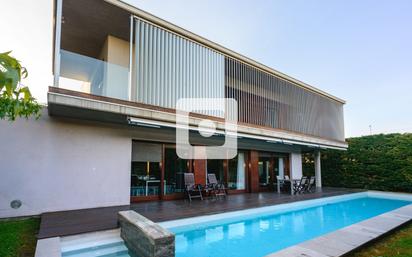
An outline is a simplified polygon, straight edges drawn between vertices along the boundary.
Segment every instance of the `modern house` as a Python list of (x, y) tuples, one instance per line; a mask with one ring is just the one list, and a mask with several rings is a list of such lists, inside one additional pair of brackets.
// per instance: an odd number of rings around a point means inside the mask
[[(118, 0), (55, 0), (54, 52), (53, 65), (54, 85), (49, 87), (48, 104), (39, 120), (19, 120), (13, 123), (1, 121), (0, 130), (1, 152), (0, 217), (33, 215), (45, 212), (108, 206), (126, 205), (132, 202), (166, 200), (182, 198), (184, 189), (183, 173), (193, 172), (197, 183), (206, 184), (207, 173), (215, 173), (218, 179), (227, 185), (230, 194), (249, 193), (272, 190), (277, 176), (288, 176), (299, 179), (302, 175), (302, 153), (315, 153), (316, 186), (321, 187), (320, 149), (347, 149), (344, 133), (343, 100), (329, 94), (123, 2)], [(238, 102), (237, 157), (230, 159), (182, 159), (176, 153), (176, 101), (181, 98), (233, 98)], [(190, 142), (194, 145), (208, 145), (221, 144), (225, 137), (221, 134), (206, 138), (201, 136), (196, 128), (203, 119), (213, 120), (221, 129), (225, 115), (213, 111), (190, 113)]]

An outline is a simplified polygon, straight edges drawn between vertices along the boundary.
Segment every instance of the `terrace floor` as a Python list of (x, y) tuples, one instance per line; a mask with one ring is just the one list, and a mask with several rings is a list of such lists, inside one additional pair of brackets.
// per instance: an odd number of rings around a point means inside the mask
[(126, 210), (131, 209), (148, 218), (156, 222), (220, 213), (285, 203), (319, 198), (340, 195), (357, 192), (361, 190), (338, 188), (324, 188), (314, 193), (298, 195), (280, 194), (273, 192), (251, 193), (229, 195), (225, 198), (217, 200), (213, 199), (207, 199), (202, 201), (195, 199), (191, 203), (187, 200), (160, 201), (152, 202), (145, 202), (122, 206), (87, 209), (46, 213), (41, 215), (41, 222), (38, 237), (39, 239), (59, 236), (63, 236), (116, 228), (117, 226), (117, 213), (122, 210)]

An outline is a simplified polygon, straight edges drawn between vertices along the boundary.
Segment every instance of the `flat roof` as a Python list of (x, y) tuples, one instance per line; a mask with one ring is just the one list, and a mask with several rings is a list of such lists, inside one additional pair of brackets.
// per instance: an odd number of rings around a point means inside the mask
[(326, 92), (294, 78), (258, 62), (250, 58), (229, 49), (205, 38), (180, 27), (151, 14), (125, 2), (121, 0), (103, 0), (109, 3), (128, 11), (133, 14), (145, 20), (168, 30), (174, 33), (196, 42), (221, 53), (229, 57), (237, 59), (245, 63), (255, 67), (263, 71), (285, 80), (307, 90), (311, 91), (320, 95), (336, 101), (342, 104), (346, 104), (346, 101), (342, 99), (332, 95)]

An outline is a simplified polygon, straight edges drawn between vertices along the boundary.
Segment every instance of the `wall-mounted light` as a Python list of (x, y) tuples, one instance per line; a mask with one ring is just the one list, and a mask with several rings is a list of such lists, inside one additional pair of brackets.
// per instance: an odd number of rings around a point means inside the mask
[(22, 203), (20, 200), (14, 200), (10, 202), (10, 207), (14, 209), (19, 209), (21, 207)]

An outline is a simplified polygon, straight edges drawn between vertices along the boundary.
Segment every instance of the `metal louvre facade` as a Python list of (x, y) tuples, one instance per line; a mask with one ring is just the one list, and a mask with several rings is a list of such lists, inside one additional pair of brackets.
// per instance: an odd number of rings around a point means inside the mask
[[(152, 105), (175, 109), (177, 100), (181, 98), (216, 98), (227, 97), (236, 99), (238, 103), (238, 122), (278, 129), (340, 141), (344, 141), (343, 107), (342, 103), (299, 86), (286, 80), (226, 55), (138, 18), (135, 17), (133, 27), (133, 40), (131, 100)], [(201, 113), (221, 117), (221, 113), (214, 111), (198, 111)]]
[[(224, 98), (224, 70), (224, 56), (215, 51), (139, 19), (135, 19), (134, 28), (134, 48), (132, 95), (132, 99), (143, 103), (175, 109), (177, 100), (181, 98)], [(220, 117), (223, 115), (215, 111), (198, 111), (201, 113)]]
[(302, 88), (287, 81), (231, 58), (225, 58), (225, 96), (238, 100), (238, 112), (239, 122), (274, 128), (316, 136), (340, 141), (344, 141), (343, 105), (336, 101)]

